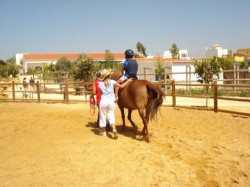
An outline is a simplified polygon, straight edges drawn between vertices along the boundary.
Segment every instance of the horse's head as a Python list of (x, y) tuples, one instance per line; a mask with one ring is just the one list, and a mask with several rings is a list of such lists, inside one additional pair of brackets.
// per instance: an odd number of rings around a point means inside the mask
[(84, 86), (86, 91), (92, 91), (93, 90), (93, 86), (94, 86), (92, 82), (87, 82), (87, 84), (86, 82)]

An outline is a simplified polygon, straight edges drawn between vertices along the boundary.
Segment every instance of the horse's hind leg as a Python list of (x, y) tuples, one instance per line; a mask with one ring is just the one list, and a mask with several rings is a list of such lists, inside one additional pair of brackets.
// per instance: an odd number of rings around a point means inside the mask
[(132, 111), (133, 110), (128, 109), (128, 119), (130, 122), (134, 129), (135, 130), (139, 129), (138, 128), (134, 122), (133, 122), (131, 117)]
[(148, 133), (147, 122), (146, 116), (145, 118), (145, 113), (144, 109), (140, 109), (138, 110), (141, 118), (143, 122), (144, 126), (142, 130), (142, 134), (145, 135), (149, 134)]

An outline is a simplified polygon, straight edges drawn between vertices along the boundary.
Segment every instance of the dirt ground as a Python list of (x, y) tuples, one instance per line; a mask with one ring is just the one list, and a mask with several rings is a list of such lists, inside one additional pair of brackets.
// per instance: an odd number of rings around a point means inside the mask
[[(94, 124), (97, 114), (91, 115), (88, 103), (74, 104), (17, 103), (0, 103), (0, 184), (5, 187), (28, 186), (112, 186), (140, 187), (177, 186), (183, 187), (204, 186), (250, 186), (250, 117), (224, 113), (215, 113), (211, 111), (204, 111), (189, 109), (180, 109), (169, 107), (162, 107), (157, 120), (149, 123), (150, 142), (140, 141), (135, 138), (135, 134), (127, 121), (127, 131), (121, 131), (121, 119), (119, 109), (116, 110), (116, 114), (118, 133), (118, 140), (113, 140), (110, 136), (101, 138), (98, 134), (98, 129)], [(132, 117), (141, 131), (142, 125), (138, 113), (134, 112)]]

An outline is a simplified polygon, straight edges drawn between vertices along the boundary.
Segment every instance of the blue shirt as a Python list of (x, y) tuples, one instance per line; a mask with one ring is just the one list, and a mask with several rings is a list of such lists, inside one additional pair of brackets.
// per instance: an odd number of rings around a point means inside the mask
[(135, 59), (131, 58), (127, 59), (123, 62), (123, 66), (122, 64), (124, 71), (125, 69), (125, 73), (124, 76), (128, 78), (133, 77), (137, 77), (138, 65), (137, 61)]
[[(124, 69), (127, 65), (128, 67), (128, 61), (126, 59), (123, 63), (123, 67)], [(129, 75), (129, 74), (126, 70), (124, 76), (128, 77)]]

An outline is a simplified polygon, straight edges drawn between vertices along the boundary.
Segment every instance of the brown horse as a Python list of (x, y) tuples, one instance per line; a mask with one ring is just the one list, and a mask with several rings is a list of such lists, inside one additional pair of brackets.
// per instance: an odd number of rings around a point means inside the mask
[[(118, 105), (120, 109), (122, 117), (123, 122), (123, 126), (124, 130), (126, 126), (125, 122), (125, 119), (124, 108), (128, 109), (128, 119), (133, 127), (136, 129), (138, 128), (132, 120), (131, 115), (133, 110), (138, 110), (140, 116), (142, 120), (144, 126), (141, 132), (143, 136), (145, 134), (148, 141), (148, 135), (148, 127), (147, 127), (149, 120), (155, 119), (156, 116), (159, 109), (163, 102), (164, 94), (160, 87), (156, 84), (154, 84), (146, 80), (134, 80), (127, 85), (127, 86), (122, 89), (119, 89), (118, 98)], [(117, 75), (113, 75), (111, 78), (115, 80), (117, 80)]]

